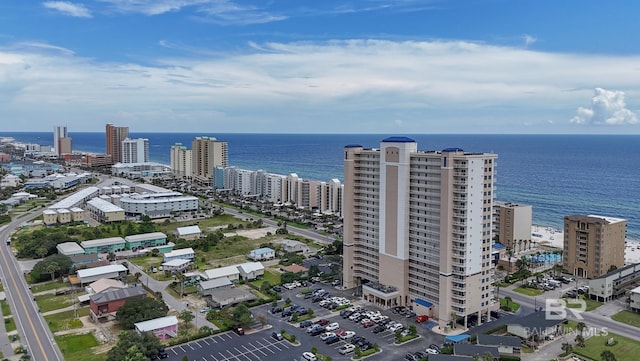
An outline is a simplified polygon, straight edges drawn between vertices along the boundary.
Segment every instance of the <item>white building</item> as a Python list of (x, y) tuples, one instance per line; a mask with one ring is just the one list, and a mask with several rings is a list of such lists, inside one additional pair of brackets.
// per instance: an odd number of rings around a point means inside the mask
[(84, 250), (78, 243), (74, 242), (63, 242), (65, 243), (60, 243), (56, 245), (56, 248), (59, 254), (60, 254), (71, 257), (72, 256), (85, 254)]
[(180, 143), (175, 143), (171, 148), (170, 157), (171, 155), (171, 168), (174, 174), (184, 178), (188, 178), (192, 177), (192, 151), (185, 146)]
[(272, 249), (267, 247), (262, 247), (264, 248), (255, 249), (250, 251), (247, 256), (248, 259), (255, 261), (270, 260), (275, 258), (275, 250)]
[(164, 262), (168, 262), (176, 259), (191, 260), (195, 258), (195, 252), (190, 246), (189, 248), (179, 249), (168, 252), (164, 254), (163, 259)]
[(180, 212), (184, 211), (188, 212), (198, 210), (199, 206), (199, 201), (197, 197), (193, 196), (185, 196), (178, 192), (165, 192), (163, 193), (152, 193), (132, 195), (120, 198), (120, 205), (124, 210), (126, 215), (133, 216), (146, 215), (152, 218), (165, 218), (170, 216), (172, 212)]
[(62, 154), (60, 140), (63, 138), (68, 138), (68, 135), (67, 126), (54, 126), (53, 136), (54, 152), (56, 156), (60, 156)]
[(139, 138), (135, 139), (125, 138), (122, 142), (122, 163), (144, 163), (149, 162), (149, 140), (145, 138)]
[(629, 306), (632, 310), (636, 312), (640, 312), (640, 286), (631, 290), (630, 293), (629, 297), (630, 301)]
[(110, 167), (112, 175), (127, 178), (136, 179), (146, 177), (163, 177), (171, 174), (171, 168), (168, 166), (160, 163), (152, 162), (137, 162), (133, 163), (117, 163)]
[(177, 272), (181, 272), (187, 269), (188, 269), (189, 265), (192, 261), (189, 259), (173, 259), (169, 261), (162, 263), (163, 270), (166, 271), (174, 273)]
[(110, 265), (98, 267), (79, 270), (77, 273), (77, 275), (80, 281), (81, 285), (83, 285), (97, 281), (102, 278), (119, 279), (123, 277), (127, 274), (127, 268), (120, 264), (116, 264), (114, 265)]
[(231, 265), (233, 266), (229, 266), (212, 269), (206, 270), (201, 273), (201, 278), (207, 280), (212, 280), (220, 278), (228, 278), (231, 282), (235, 282), (239, 280), (240, 271), (236, 265)]
[(192, 239), (196, 239), (202, 237), (202, 232), (199, 227), (200, 226), (195, 225), (193, 226), (179, 227), (174, 231), (174, 235), (178, 238), (187, 239), (187, 240)]
[(261, 262), (248, 262), (237, 265), (237, 270), (238, 268), (240, 278), (247, 280), (253, 280), (264, 275), (264, 271), (265, 269)]

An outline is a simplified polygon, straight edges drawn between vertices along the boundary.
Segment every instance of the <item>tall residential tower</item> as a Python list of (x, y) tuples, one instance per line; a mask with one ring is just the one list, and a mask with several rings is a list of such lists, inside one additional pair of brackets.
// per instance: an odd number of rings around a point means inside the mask
[(106, 125), (106, 154), (111, 156), (113, 163), (120, 163), (123, 161), (122, 156), (122, 143), (125, 139), (129, 137), (129, 127), (119, 127), (110, 123)]
[(58, 156), (65, 154), (70, 154), (72, 151), (72, 142), (70, 137), (68, 137), (67, 128), (66, 126), (55, 126), (54, 129), (53, 135), (54, 153)]
[(465, 325), (469, 316), (474, 315), (481, 321), (483, 315), (498, 307), (493, 300), (491, 253), (493, 189), (496, 154), (466, 152), (458, 148), (448, 148), (441, 151), (419, 151), (414, 140), (404, 137), (390, 137), (380, 142), (380, 149), (366, 149), (359, 145), (347, 145), (344, 150), (344, 190), (343, 194), (344, 246), (343, 283), (347, 288), (361, 285), (364, 299), (382, 307), (413, 306), (414, 311), (437, 318), (442, 329), (461, 319)]
[(144, 138), (140, 138), (134, 139), (125, 138), (122, 142), (122, 163), (144, 163), (149, 162), (149, 143), (148, 139)]
[(196, 137), (192, 142), (192, 167), (193, 179), (198, 183), (202, 185), (212, 185), (214, 167), (228, 167), (228, 147), (227, 142), (218, 141), (216, 138), (203, 136), (205, 137)]

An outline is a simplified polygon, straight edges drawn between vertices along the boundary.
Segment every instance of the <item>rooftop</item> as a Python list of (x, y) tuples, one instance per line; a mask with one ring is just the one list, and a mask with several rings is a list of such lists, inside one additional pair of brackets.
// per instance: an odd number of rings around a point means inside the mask
[(98, 239), (93, 240), (89, 240), (81, 242), (81, 246), (84, 248), (105, 246), (109, 245), (124, 244), (125, 240), (121, 237), (112, 237), (108, 238)]
[(206, 290), (230, 285), (232, 284), (230, 280), (226, 277), (221, 277), (219, 278), (212, 279), (205, 281), (203, 281), (199, 283), (201, 289)]
[(93, 303), (100, 304), (106, 303), (129, 298), (133, 297), (142, 296), (146, 295), (146, 290), (142, 287), (132, 287), (130, 288), (125, 288), (92, 295), (90, 299)]
[(544, 329), (555, 326), (565, 321), (562, 319), (547, 319), (546, 314), (548, 312), (535, 312), (521, 318), (514, 319), (510, 324), (516, 325), (520, 325), (526, 327), (530, 329)]
[(89, 197), (98, 193), (99, 192), (99, 188), (91, 186), (74, 193), (73, 194), (58, 202), (49, 207), (51, 209), (66, 208), (70, 208), (76, 205), (85, 199)]
[(382, 140), (382, 142), (405, 143), (415, 143), (415, 140), (412, 139), (407, 137), (399, 136), (391, 136), (393, 137), (388, 137)]
[(519, 347), (521, 346), (521, 342), (519, 338), (514, 336), (497, 336), (493, 335), (477, 334), (477, 342), (479, 345), (500, 346), (505, 345), (503, 346)]
[(138, 242), (142, 241), (159, 239), (163, 238), (166, 239), (167, 237), (164, 233), (160, 232), (153, 232), (151, 233), (140, 234), (125, 236), (124, 239), (128, 242)]
[(204, 277), (208, 279), (214, 279), (223, 277), (227, 277), (231, 275), (235, 275), (239, 274), (239, 270), (238, 270), (237, 266), (233, 265), (229, 266), (212, 269), (206, 270), (204, 272)]
[(79, 254), (84, 253), (84, 249), (79, 245), (75, 242), (66, 242), (62, 243), (58, 243), (56, 247), (59, 253), (64, 254)]
[(79, 278), (84, 278), (101, 275), (110, 273), (121, 272), (126, 272), (127, 268), (120, 264), (110, 265), (105, 266), (86, 269), (78, 270), (77, 274)]
[(176, 325), (178, 324), (178, 320), (176, 316), (168, 316), (145, 321), (133, 324), (138, 331), (143, 332), (151, 331), (167, 327)]
[(98, 209), (103, 212), (117, 212), (124, 211), (122, 208), (115, 205), (109, 202), (104, 199), (99, 197), (96, 197), (86, 202), (88, 206), (89, 205), (90, 205)]
[(193, 234), (197, 234), (201, 233), (200, 227), (196, 225), (194, 226), (180, 227), (176, 228), (176, 233), (177, 231), (178, 236), (181, 236)]

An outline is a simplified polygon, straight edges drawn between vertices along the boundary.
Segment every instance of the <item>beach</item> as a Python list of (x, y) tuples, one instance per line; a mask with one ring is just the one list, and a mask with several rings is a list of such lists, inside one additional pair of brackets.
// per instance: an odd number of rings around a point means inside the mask
[[(562, 231), (551, 227), (536, 225), (532, 225), (532, 240), (541, 245), (546, 245), (562, 249), (564, 241), (564, 235)], [(628, 264), (640, 263), (640, 241), (626, 239), (625, 244), (625, 263)]]

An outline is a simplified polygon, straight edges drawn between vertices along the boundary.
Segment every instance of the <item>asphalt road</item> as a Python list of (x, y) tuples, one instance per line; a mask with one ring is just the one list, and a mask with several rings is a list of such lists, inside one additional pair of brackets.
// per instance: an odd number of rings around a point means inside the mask
[(21, 342), (26, 346), (33, 361), (65, 360), (56, 344), (52, 334), (49, 330), (34, 301), (23, 274), (9, 247), (5, 245), (6, 241), (13, 230), (22, 224), (42, 214), (41, 210), (17, 219), (4, 226), (0, 232), (0, 270), (4, 287), (13, 316), (17, 324)]

